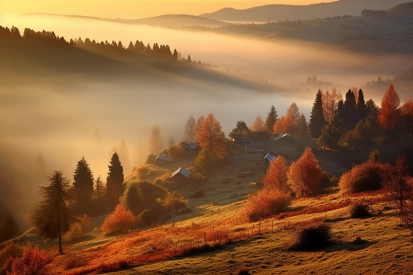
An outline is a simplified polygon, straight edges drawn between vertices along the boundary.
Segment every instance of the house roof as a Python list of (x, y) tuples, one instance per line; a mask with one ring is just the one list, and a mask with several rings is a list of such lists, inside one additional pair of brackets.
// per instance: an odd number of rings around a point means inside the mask
[(190, 173), (190, 171), (183, 167), (180, 167), (180, 168), (173, 172), (171, 176), (171, 178), (179, 174), (180, 174), (186, 177), (187, 178), (189, 177)]
[(163, 155), (159, 155), (154, 159), (157, 160), (161, 160), (171, 162), (173, 161), (173, 159), (167, 156)]
[(269, 153), (267, 153), (265, 157), (264, 158), (264, 159), (270, 161), (275, 160), (278, 158), (273, 155)]

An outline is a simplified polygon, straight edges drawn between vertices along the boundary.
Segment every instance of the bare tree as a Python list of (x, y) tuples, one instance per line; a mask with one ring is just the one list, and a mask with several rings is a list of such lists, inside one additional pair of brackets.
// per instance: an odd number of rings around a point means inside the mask
[(161, 131), (159, 126), (153, 126), (151, 129), (151, 133), (149, 143), (149, 150), (151, 154), (156, 155), (160, 153), (164, 148), (164, 143), (163, 139), (161, 135)]
[(194, 129), (196, 122), (193, 116), (190, 116), (187, 121), (185, 125), (184, 136), (184, 141), (191, 142), (193, 142), (195, 139), (195, 129)]

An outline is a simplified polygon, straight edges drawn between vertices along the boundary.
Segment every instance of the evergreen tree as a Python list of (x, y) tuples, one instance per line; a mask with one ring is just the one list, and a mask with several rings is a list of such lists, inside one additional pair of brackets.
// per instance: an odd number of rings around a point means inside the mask
[(244, 121), (238, 121), (235, 128), (229, 133), (229, 136), (232, 138), (238, 138), (248, 136), (251, 131), (250, 130), (247, 125)]
[(100, 177), (99, 175), (95, 181), (95, 190), (96, 200), (98, 204), (104, 197), (105, 195), (105, 187), (101, 179), (101, 175)]
[(366, 116), (367, 115), (366, 110), (366, 105), (363, 92), (360, 88), (357, 103), (357, 119), (358, 121), (363, 120)]
[(312, 109), (310, 117), (309, 125), (310, 133), (311, 137), (316, 138), (320, 137), (323, 128), (326, 124), (326, 121), (324, 117), (323, 108), (322, 95), (321, 90), (318, 90)]
[(309, 129), (307, 121), (305, 116), (303, 115), (305, 114), (301, 114), (301, 116), (298, 122), (296, 129), (296, 133), (297, 137), (308, 137), (309, 135)]
[(353, 91), (352, 90), (348, 90), (346, 94), (346, 99), (344, 103), (344, 117), (340, 119), (342, 119), (343, 125), (346, 130), (352, 130), (355, 126), (357, 123), (357, 105), (355, 96)]
[(334, 149), (338, 149), (339, 147), (339, 142), (344, 133), (344, 132), (340, 125), (341, 125), (338, 115), (335, 115), (331, 121), (330, 120), (329, 124), (322, 129), (322, 133), (317, 142), (318, 143), (320, 147)]
[(69, 231), (70, 224), (76, 220), (70, 215), (66, 202), (70, 199), (69, 188), (69, 180), (63, 176), (61, 171), (54, 171), (49, 178), (50, 185), (45, 187), (40, 187), (40, 194), (44, 199), (35, 210), (33, 217), (34, 223), (39, 235), (48, 239), (54, 239), (58, 238), (59, 244), (59, 253), (63, 254), (61, 239), (63, 234)]
[(273, 132), (273, 129), (274, 125), (278, 118), (278, 115), (276, 110), (274, 106), (271, 106), (270, 112), (268, 114), (265, 121), (265, 126), (267, 130), (271, 133)]
[(75, 200), (79, 210), (85, 211), (90, 204), (91, 203), (94, 189), (94, 181), (93, 174), (87, 162), (83, 156), (82, 158), (78, 163), (74, 175), (74, 181), (73, 183)]
[(123, 168), (117, 153), (114, 153), (110, 161), (110, 165), (108, 166), (109, 170), (106, 185), (106, 193), (108, 201), (111, 207), (115, 206), (119, 203), (119, 199), (123, 194), (125, 189), (124, 180)]

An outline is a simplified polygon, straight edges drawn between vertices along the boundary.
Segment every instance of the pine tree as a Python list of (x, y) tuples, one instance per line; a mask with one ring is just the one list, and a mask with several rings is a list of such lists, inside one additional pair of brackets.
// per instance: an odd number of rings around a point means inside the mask
[(110, 161), (110, 165), (108, 166), (109, 170), (107, 179), (106, 184), (106, 195), (109, 203), (111, 207), (115, 206), (119, 203), (119, 199), (123, 194), (125, 189), (124, 180), (123, 168), (117, 153), (114, 153)]
[(278, 118), (278, 115), (276, 110), (274, 106), (271, 106), (271, 108), (266, 118), (265, 122), (265, 126), (270, 133), (272, 133), (274, 125)]
[(319, 146), (323, 148), (338, 149), (339, 147), (339, 143), (345, 131), (341, 128), (341, 124), (338, 115), (335, 115), (331, 121), (322, 129), (322, 133), (319, 138), (317, 142)]
[(250, 130), (247, 125), (244, 121), (238, 121), (235, 128), (229, 133), (229, 137), (234, 138), (238, 138), (248, 136), (251, 131)]
[(354, 128), (357, 123), (357, 104), (354, 92), (352, 90), (348, 90), (346, 94), (346, 99), (344, 103), (344, 117), (340, 119), (342, 119), (343, 125), (346, 130), (350, 130), (354, 129)]
[(83, 156), (82, 158), (78, 163), (74, 175), (74, 181), (73, 183), (75, 200), (79, 210), (84, 209), (81, 211), (86, 211), (87, 207), (91, 204), (94, 188), (94, 181), (93, 174), (87, 162)]
[(59, 253), (63, 254), (61, 239), (63, 234), (69, 231), (70, 224), (76, 220), (70, 215), (66, 202), (70, 199), (69, 188), (69, 180), (63, 176), (62, 172), (55, 170), (49, 178), (50, 185), (45, 187), (40, 187), (40, 194), (44, 199), (35, 210), (33, 217), (34, 223), (39, 235), (48, 239), (54, 239), (58, 238), (59, 244)]
[(321, 90), (318, 90), (312, 109), (310, 117), (309, 125), (310, 133), (311, 137), (316, 138), (320, 137), (323, 127), (327, 124), (325, 119), (324, 117), (323, 108), (322, 95)]
[(309, 129), (307, 121), (305, 116), (303, 115), (305, 114), (301, 114), (301, 115), (296, 128), (296, 136), (299, 137), (308, 137), (309, 135)]
[(105, 191), (105, 187), (101, 179), (101, 176), (98, 176), (95, 181), (95, 192), (97, 203), (99, 203), (104, 198), (106, 193)]
[(367, 113), (366, 112), (366, 105), (363, 92), (360, 88), (357, 103), (357, 117), (358, 121), (362, 120), (366, 117)]

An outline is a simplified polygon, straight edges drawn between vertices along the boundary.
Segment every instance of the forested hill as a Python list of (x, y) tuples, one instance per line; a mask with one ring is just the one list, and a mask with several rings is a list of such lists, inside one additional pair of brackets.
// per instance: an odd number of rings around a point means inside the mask
[(28, 28), (21, 33), (19, 29), (15, 27), (10, 28), (0, 26), (0, 72), (4, 77), (0, 79), (0, 84), (29, 82), (33, 80), (27, 77), (45, 76), (52, 81), (58, 80), (57, 75), (69, 76), (74, 75), (89, 79), (112, 80), (117, 78), (149, 81), (160, 77), (164, 80), (169, 79), (174, 82), (178, 81), (176, 76), (183, 77), (187, 79), (206, 81), (212, 81), (230, 85), (256, 89), (256, 83), (220, 73), (209, 69), (213, 67), (208, 64), (204, 64), (199, 61), (191, 60), (190, 56), (181, 57), (179, 52), (170, 48), (169, 45), (145, 44), (141, 41), (137, 40), (126, 45), (115, 41), (96, 41), (86, 38), (68, 39), (61, 37), (50, 31), (34, 31)]

